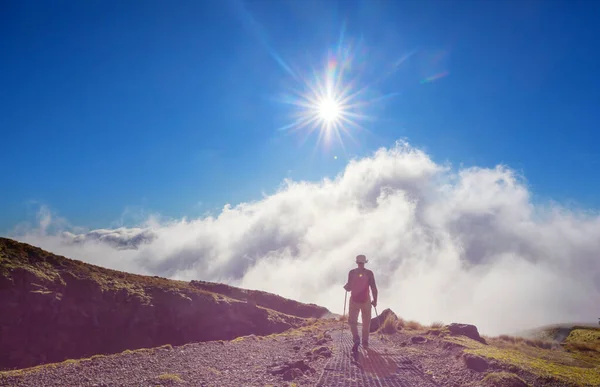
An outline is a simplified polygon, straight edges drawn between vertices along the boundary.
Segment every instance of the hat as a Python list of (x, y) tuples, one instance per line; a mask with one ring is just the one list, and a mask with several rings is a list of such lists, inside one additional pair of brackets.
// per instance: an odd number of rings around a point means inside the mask
[(368, 262), (366, 258), (366, 256), (361, 254), (356, 257), (356, 263), (366, 263)]

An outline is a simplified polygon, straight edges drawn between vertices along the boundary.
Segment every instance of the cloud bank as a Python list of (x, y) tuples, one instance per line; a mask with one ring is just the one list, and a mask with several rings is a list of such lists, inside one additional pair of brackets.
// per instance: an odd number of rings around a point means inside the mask
[(380, 311), (388, 307), (403, 317), (427, 323), (434, 321), (474, 323), (486, 334), (499, 334), (557, 322), (595, 322), (600, 302), (600, 216), (566, 209), (554, 204), (534, 204), (525, 182), (507, 167), (454, 169), (435, 163), (425, 152), (400, 142), (394, 148), (377, 150), (372, 156), (350, 162), (342, 173), (334, 179), (315, 182), (285, 180), (277, 192), (258, 201), (225, 207), (215, 216), (164, 222), (151, 217), (138, 227), (80, 232), (67, 231), (64, 220), (60, 222), (62, 230), (48, 231), (53, 219), (45, 212), (37, 229), (21, 230), (11, 237), (72, 258), (115, 269), (185, 280), (201, 279), (268, 291), (306, 302), (314, 302), (342, 314), (344, 295), (342, 286), (357, 254), (365, 254), (378, 282)]

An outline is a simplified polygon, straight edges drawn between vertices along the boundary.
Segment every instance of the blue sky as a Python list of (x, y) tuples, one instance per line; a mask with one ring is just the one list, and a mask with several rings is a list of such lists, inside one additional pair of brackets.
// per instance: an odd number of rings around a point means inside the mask
[[(197, 216), (230, 203), (259, 199), (263, 192), (273, 192), (285, 177), (315, 180), (341, 172), (349, 157), (360, 157), (402, 138), (430, 153), (436, 161), (490, 167), (502, 162), (524, 174), (536, 197), (598, 209), (599, 174), (600, 80), (594, 75), (600, 65), (596, 46), (600, 31), (595, 18), (600, 5), (593, 1), (336, 1), (214, 1), (37, 2), (33, 1), (3, 2), (0, 14), (0, 64), (0, 125), (3, 146), (0, 155), (4, 183), (0, 195), (0, 230), (8, 230), (30, 217), (40, 203), (48, 206), (74, 224), (92, 228), (109, 226), (126, 211), (152, 211), (170, 217)], [(298, 135), (277, 129), (291, 122), (291, 110), (281, 96), (299, 85), (288, 71), (307, 78), (313, 67), (322, 70), (329, 51), (338, 52), (340, 47), (351, 49), (354, 55), (349, 74), (358, 86), (368, 86), (368, 113), (372, 119), (361, 123), (367, 130), (352, 132), (358, 143), (345, 140), (345, 152), (338, 143), (318, 144), (315, 132), (302, 143)]]

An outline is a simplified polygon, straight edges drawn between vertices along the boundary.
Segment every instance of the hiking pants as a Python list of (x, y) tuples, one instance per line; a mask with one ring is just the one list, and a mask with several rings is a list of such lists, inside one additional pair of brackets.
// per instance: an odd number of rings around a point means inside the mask
[(360, 341), (357, 324), (359, 311), (361, 313), (362, 321), (362, 345), (368, 345), (369, 337), (370, 326), (371, 316), (371, 302), (370, 300), (360, 303), (356, 303), (351, 300), (349, 307), (349, 323), (354, 343), (359, 343)]

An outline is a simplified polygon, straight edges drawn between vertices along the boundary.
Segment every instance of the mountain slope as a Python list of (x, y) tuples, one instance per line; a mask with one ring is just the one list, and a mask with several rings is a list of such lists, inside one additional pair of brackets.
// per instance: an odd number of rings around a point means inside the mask
[(166, 344), (176, 345), (207, 340), (227, 340), (250, 334), (264, 335), (279, 332), (306, 324), (306, 317), (318, 317), (329, 312), (325, 308), (286, 300), (263, 292), (250, 292), (256, 296), (244, 301), (244, 290), (210, 283), (175, 281), (162, 278), (137, 275), (107, 269), (59, 256), (30, 245), (0, 237), (0, 369), (24, 368), (40, 364), (140, 348), (157, 347)]

